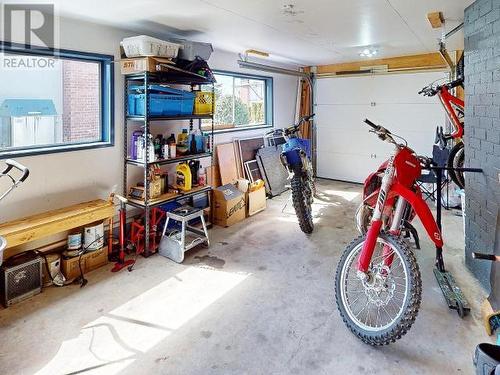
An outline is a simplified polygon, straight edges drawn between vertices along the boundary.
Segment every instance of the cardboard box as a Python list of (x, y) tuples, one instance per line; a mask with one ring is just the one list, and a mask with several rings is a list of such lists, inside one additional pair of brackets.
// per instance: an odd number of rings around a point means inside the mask
[(171, 59), (156, 57), (140, 57), (138, 58), (129, 58), (120, 60), (121, 72), (124, 75), (136, 73), (141, 73), (146, 71), (151, 72), (155, 72), (165, 70), (167, 69), (161, 65), (166, 64), (173, 64)]
[(237, 184), (238, 189), (245, 194), (247, 204), (246, 213), (247, 217), (254, 215), (259, 212), (266, 208), (266, 193), (264, 184), (258, 187), (260, 185), (251, 184), (249, 180), (243, 179), (238, 179)]
[(245, 219), (246, 215), (246, 202), (245, 195), (232, 184), (227, 184), (213, 190), (214, 200), (213, 206), (214, 210), (213, 219), (215, 224), (226, 227), (230, 226)]
[(217, 165), (212, 165), (206, 168), (207, 178), (207, 184), (213, 188), (219, 187), (222, 185), (220, 175), (219, 169)]
[(248, 209), (248, 213), (247, 211), (248, 216), (251, 216), (266, 209), (266, 194), (265, 187), (263, 186), (255, 191), (247, 192)]
[[(107, 246), (102, 248), (82, 255), (81, 260), (81, 266), (84, 273), (86, 273), (96, 269), (108, 263)], [(62, 258), (62, 271), (67, 280), (72, 280), (80, 276), (79, 261), (80, 257), (76, 257), (67, 259)]]

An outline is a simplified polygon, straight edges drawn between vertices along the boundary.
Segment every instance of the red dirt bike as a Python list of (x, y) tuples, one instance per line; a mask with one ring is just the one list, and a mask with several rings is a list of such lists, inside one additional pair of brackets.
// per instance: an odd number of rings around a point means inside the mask
[[(371, 173), (364, 181), (363, 192), (363, 200), (357, 210), (355, 216), (356, 222), (356, 226), (360, 234), (366, 234), (368, 230), (376, 203), (384, 174), (388, 164), (388, 161), (386, 161), (380, 165), (376, 172)], [(403, 224), (402, 233), (405, 238), (413, 237), (415, 242), (415, 247), (420, 250), (420, 245), (418, 233), (411, 223), (415, 216), (415, 212), (410, 208), (408, 208), (403, 215)], [(390, 221), (388, 221), (384, 229), (388, 229), (390, 225)], [(420, 190), (417, 185), (415, 188), (420, 194)]]
[(417, 155), (405, 144), (396, 143), (395, 136), (390, 131), (369, 121), (365, 121), (379, 138), (394, 145), (394, 151), (386, 165), (380, 188), (376, 194), (376, 202), (367, 233), (353, 240), (345, 249), (337, 267), (335, 285), (337, 306), (345, 323), (352, 332), (365, 343), (372, 345), (386, 345), (399, 339), (409, 330), (417, 315), (420, 305), (422, 288), (420, 271), (415, 256), (401, 236), (408, 210), (412, 210), (419, 217), (431, 239), (441, 254), (443, 243), (439, 228), (430, 210), (416, 185), (416, 181), (421, 174), (422, 167), (430, 165), (430, 159)]
[[(444, 149), (449, 141), (453, 140), (456, 142), (450, 152), (447, 165), (450, 168), (462, 168), (464, 164), (464, 144), (462, 140), (464, 129), (464, 101), (451, 94), (449, 91), (458, 86), (463, 86), (463, 79), (461, 78), (442, 85), (436, 85), (433, 83), (423, 88), (419, 93), (429, 97), (438, 96), (444, 108), (448, 118), (453, 128), (451, 133), (444, 133), (442, 125), (436, 129), (436, 142)], [(450, 170), (449, 174), (452, 180), (463, 190), (465, 183), (463, 172)]]

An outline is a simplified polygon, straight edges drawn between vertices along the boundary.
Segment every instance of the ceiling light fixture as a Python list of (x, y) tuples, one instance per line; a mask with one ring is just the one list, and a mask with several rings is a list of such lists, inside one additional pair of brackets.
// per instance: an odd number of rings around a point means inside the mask
[(285, 16), (294, 17), (295, 17), (300, 14), (302, 14), (305, 12), (302, 10), (297, 10), (295, 4), (291, 3), (285, 3), (284, 5), (283, 3), (282, 11)]
[(377, 49), (373, 48), (365, 48), (358, 54), (362, 57), (373, 57), (377, 55), (378, 51)]

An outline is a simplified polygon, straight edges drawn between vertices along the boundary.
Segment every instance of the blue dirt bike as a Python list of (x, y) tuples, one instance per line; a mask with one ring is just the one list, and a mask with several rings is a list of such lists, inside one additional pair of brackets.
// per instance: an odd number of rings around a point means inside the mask
[(283, 130), (283, 135), (286, 141), (283, 145), (283, 150), (281, 154), (281, 161), (290, 174), (292, 197), (293, 204), (299, 223), (301, 229), (304, 233), (309, 234), (313, 232), (314, 226), (312, 216), (312, 205), (314, 197), (316, 193), (314, 181), (314, 174), (311, 159), (311, 153), (310, 140), (299, 138), (298, 135), (300, 125), (308, 121), (314, 117), (314, 114), (304, 117), (295, 125)]

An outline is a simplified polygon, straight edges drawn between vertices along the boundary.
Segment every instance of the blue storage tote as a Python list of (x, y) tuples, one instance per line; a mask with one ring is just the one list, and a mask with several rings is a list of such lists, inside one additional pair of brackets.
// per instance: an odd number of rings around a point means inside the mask
[[(193, 111), (195, 95), (194, 93), (176, 89), (170, 87), (158, 85), (150, 85), (148, 88), (150, 115), (157, 116), (176, 116), (191, 115)], [(144, 116), (145, 102), (144, 86), (130, 86), (128, 96), (128, 111), (129, 115)]]

